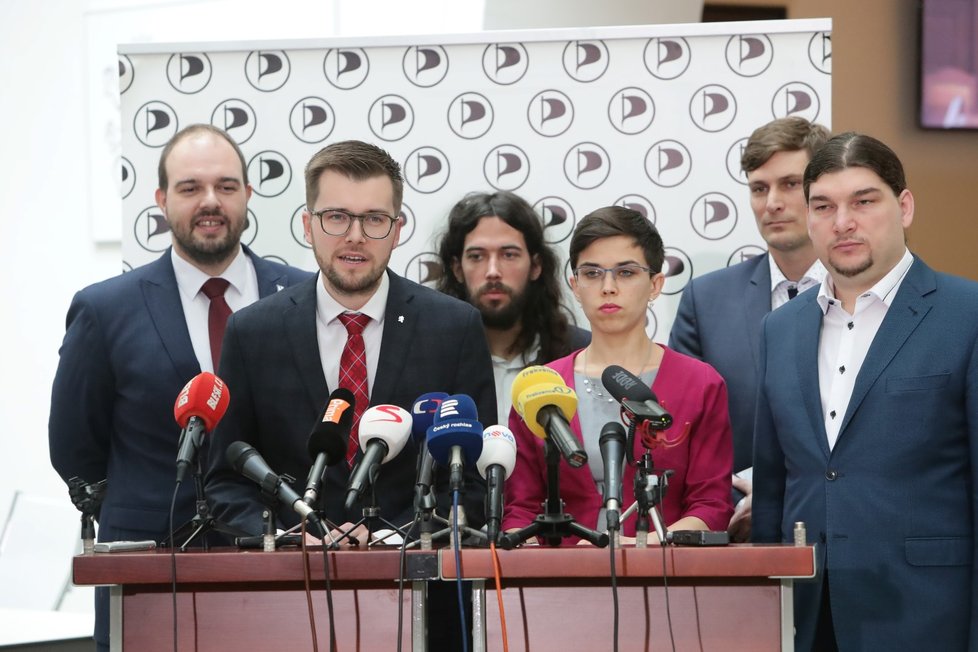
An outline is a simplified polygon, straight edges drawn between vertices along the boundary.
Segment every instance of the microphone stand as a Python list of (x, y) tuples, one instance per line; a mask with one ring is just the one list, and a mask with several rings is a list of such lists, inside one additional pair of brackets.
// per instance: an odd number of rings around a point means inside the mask
[[(436, 504), (434, 493), (430, 488), (426, 490), (418, 486), (415, 499), (416, 514), (420, 521), (420, 532), (419, 539), (408, 544), (406, 549), (412, 549), (418, 547), (422, 550), (432, 550), (433, 542), (448, 536), (452, 546), (453, 544), (454, 509), (449, 511), (453, 518), (445, 518), (438, 515), (435, 510)], [(484, 532), (468, 526), (463, 505), (458, 506), (458, 529), (460, 534), (474, 539), (474, 545), (481, 546), (488, 546), (488, 539)], [(435, 532), (435, 523), (443, 524), (447, 526)]]
[(76, 476), (72, 476), (68, 481), (70, 498), (75, 506), (81, 513), (81, 538), (83, 545), (83, 554), (93, 553), (96, 533), (94, 524), (95, 516), (99, 510), (107, 488), (107, 480), (104, 479), (94, 484), (90, 484)]
[(549, 545), (558, 546), (564, 537), (575, 536), (588, 541), (598, 547), (608, 546), (609, 539), (608, 534), (587, 528), (575, 521), (573, 516), (564, 512), (564, 501), (560, 498), (559, 485), (559, 463), (561, 456), (559, 449), (548, 437), (544, 443), (545, 458), (547, 467), (548, 493), (547, 499), (542, 505), (544, 513), (537, 515), (534, 521), (518, 531), (504, 534), (500, 537), (501, 547), (508, 550), (521, 544), (531, 537), (539, 536)]
[[(644, 452), (638, 463), (633, 485), (636, 502), (621, 515), (622, 521), (637, 508), (638, 512), (636, 524), (636, 548), (647, 548), (650, 519), (661, 545), (666, 545), (667, 530), (658, 506), (666, 494), (668, 487), (668, 479), (672, 474), (673, 470), (666, 470), (660, 475), (655, 472), (651, 451), (643, 442)], [(630, 458), (633, 448), (636, 425), (633, 420), (628, 429), (626, 449)]]
[[(368, 471), (368, 481), (370, 488), (369, 494), (370, 498), (369, 504), (362, 506), (362, 518), (352, 525), (346, 530), (341, 532), (328, 546), (333, 549), (338, 548), (340, 542), (346, 539), (354, 539), (352, 533), (359, 525), (365, 525), (368, 531), (367, 542), (367, 547), (383, 542), (383, 538), (375, 542), (370, 541), (378, 523), (387, 526), (395, 533), (399, 534), (403, 539), (407, 539), (407, 533), (403, 528), (396, 525), (381, 516), (380, 508), (377, 503), (376, 492), (376, 482), (381, 465), (378, 463), (373, 465)], [(324, 540), (324, 546), (328, 544)]]
[(168, 547), (175, 546), (177, 542), (182, 540), (178, 547), (182, 553), (193, 543), (199, 540), (204, 551), (209, 549), (208, 533), (214, 532), (224, 536), (230, 543), (239, 537), (246, 537), (249, 533), (225, 523), (214, 517), (206, 500), (204, 491), (203, 476), (200, 459), (197, 459), (193, 476), (196, 495), (196, 504), (194, 516), (175, 530), (161, 543), (162, 547)]

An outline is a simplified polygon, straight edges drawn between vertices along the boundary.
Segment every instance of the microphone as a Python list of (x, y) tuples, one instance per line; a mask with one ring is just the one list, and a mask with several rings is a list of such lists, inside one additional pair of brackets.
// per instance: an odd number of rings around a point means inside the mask
[(648, 427), (653, 430), (665, 430), (673, 424), (673, 418), (658, 402), (657, 398), (650, 388), (646, 385), (636, 376), (618, 365), (613, 365), (606, 368), (602, 374), (602, 383), (612, 396), (621, 404), (625, 411), (635, 419), (648, 423)]
[(512, 386), (512, 401), (515, 409), (532, 433), (539, 437), (551, 440), (571, 467), (578, 468), (587, 463), (588, 457), (580, 441), (570, 428), (569, 423), (576, 411), (577, 403), (576, 393), (568, 387), (561, 376), (555, 370), (542, 366), (529, 366), (517, 375)]
[(338, 388), (332, 392), (320, 418), (314, 425), (308, 440), (308, 451), (314, 462), (308, 474), (303, 500), (308, 506), (315, 506), (319, 493), (326, 467), (331, 466), (345, 459), (348, 437), (352, 427), (355, 401), (353, 393), (345, 388)]
[(463, 394), (456, 394), (443, 400), (435, 417), (433, 425), (428, 429), (427, 442), (429, 452), (435, 461), (450, 468), (450, 481), (452, 490), (460, 490), (463, 484), (463, 471), (466, 465), (472, 466), (481, 455), (483, 446), (482, 425), (478, 420), (478, 411), (472, 398)]
[(416, 474), (416, 499), (421, 502), (430, 493), (430, 489), (433, 482), (434, 460), (427, 446), (427, 431), (432, 425), (442, 403), (449, 395), (443, 392), (433, 392), (424, 394), (417, 399), (412, 407), (412, 438), (419, 447), (419, 453)]
[(514, 435), (506, 426), (488, 426), (483, 432), (483, 445), (482, 452), (477, 462), (477, 467), (480, 473), (487, 481), (486, 510), (487, 522), (487, 538), (491, 543), (497, 540), (503, 514), (504, 494), (504, 482), (512, 474), (516, 461), (516, 444)]
[(248, 444), (241, 441), (233, 441), (226, 450), (226, 459), (233, 469), (245, 477), (258, 484), (262, 491), (276, 498), (282, 503), (287, 505), (303, 518), (319, 527), (322, 537), (326, 533), (318, 517), (315, 513), (283, 478), (273, 472), (258, 451)]
[(178, 395), (174, 405), (174, 417), (183, 430), (181, 434), (176, 461), (176, 482), (181, 483), (194, 460), (204, 437), (207, 432), (211, 432), (227, 411), (230, 399), (230, 393), (223, 381), (211, 372), (202, 372), (189, 381), (182, 389)]
[(376, 405), (363, 412), (359, 425), (359, 434), (360, 446), (363, 454), (359, 462), (352, 472), (348, 486), (345, 506), (347, 510), (352, 509), (354, 503), (363, 493), (370, 478), (371, 470), (374, 466), (388, 462), (400, 453), (411, 434), (412, 419), (410, 413), (397, 405)]
[(622, 497), (622, 475), (625, 453), (625, 428), (616, 421), (608, 422), (602, 429), (599, 439), (600, 451), (603, 463), (604, 475), (604, 500), (606, 512), (608, 530), (618, 530), (620, 526), (620, 513)]

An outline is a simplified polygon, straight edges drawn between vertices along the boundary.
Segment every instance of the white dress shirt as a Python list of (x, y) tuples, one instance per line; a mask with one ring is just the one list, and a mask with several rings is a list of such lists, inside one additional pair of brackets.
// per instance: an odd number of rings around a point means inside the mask
[(539, 356), (539, 338), (536, 338), (528, 350), (511, 358), (495, 355), (491, 355), (497, 402), (498, 424), (507, 426), (512, 403), (511, 389), (517, 375)]
[(785, 304), (789, 299), (788, 289), (793, 287), (800, 293), (821, 283), (826, 275), (826, 269), (817, 258), (798, 282), (790, 281), (783, 273), (772, 256), (768, 255), (771, 283), (771, 309), (773, 310)]
[(835, 296), (831, 276), (825, 276), (816, 300), (824, 313), (818, 351), (818, 367), (821, 404), (829, 448), (834, 447), (849, 404), (855, 382), (868, 351), (913, 259), (908, 249), (902, 259), (876, 284), (857, 298), (853, 314), (849, 314)]
[(337, 302), (324, 288), (321, 271), (317, 277), (316, 291), (317, 303), (317, 340), (324, 376), (331, 391), (339, 387), (339, 377), (340, 361), (348, 336), (346, 328), (339, 319), (340, 315), (347, 312), (365, 314), (371, 318), (363, 332), (368, 378), (368, 391), (372, 394), (379, 361), (386, 307), (390, 285), (389, 277), (386, 272), (382, 275), (380, 285), (373, 295), (359, 311), (350, 311)]
[[(212, 277), (179, 256), (174, 249), (171, 253), (171, 259), (176, 279), (184, 315), (194, 352), (202, 371), (217, 372), (213, 369), (208, 324), (208, 316), (210, 301), (201, 291), (202, 285)], [(228, 267), (219, 277), (227, 280), (230, 284), (225, 294), (225, 300), (233, 312), (253, 303), (259, 299), (257, 275), (251, 260), (239, 246), (238, 252)]]

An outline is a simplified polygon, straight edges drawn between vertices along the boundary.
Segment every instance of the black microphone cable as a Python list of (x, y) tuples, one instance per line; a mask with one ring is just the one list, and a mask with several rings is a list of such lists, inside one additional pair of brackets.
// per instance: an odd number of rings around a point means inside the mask
[(406, 577), (406, 552), (408, 541), (416, 527), (420, 524), (421, 514), (417, 513), (412, 522), (407, 528), (402, 539), (399, 554), (398, 595), (397, 603), (398, 607), (397, 632), (397, 652), (401, 652), (402, 648), (403, 618), (403, 603), (404, 585)]
[(609, 537), (610, 565), (610, 573), (613, 604), (613, 651), (618, 652), (619, 646), (619, 601), (616, 566), (616, 560), (615, 556), (617, 532), (612, 530)]
[(169, 512), (169, 526), (171, 573), (171, 592), (173, 624), (173, 651), (178, 652), (178, 643), (177, 589), (176, 570), (176, 557), (175, 553), (176, 547), (174, 524), (174, 519), (175, 505), (181, 482), (177, 481), (171, 500)]
[[(325, 582), (325, 594), (329, 627), (330, 652), (336, 652), (337, 646), (335, 628), (334, 608), (332, 597), (328, 548), (326, 541), (328, 534), (327, 528), (329, 528), (328, 521), (322, 521), (323, 538), (322, 542), (323, 548), (323, 566)], [(308, 559), (306, 555), (306, 544), (305, 535), (307, 518), (303, 518), (301, 522), (302, 530), (302, 549), (308, 575), (310, 571), (308, 569)], [(310, 596), (310, 609), (312, 609)], [(310, 611), (311, 618), (313, 613)]]
[[(306, 539), (306, 521), (303, 517), (301, 521), (300, 538), (300, 548), (303, 560), (303, 577), (312, 642), (312, 648), (313, 652), (318, 652), (318, 637), (316, 629), (315, 619), (311, 588), (311, 572)], [(332, 618), (330, 615), (330, 624), (332, 627)], [(327, 568), (327, 582), (329, 581)], [(329, 596), (328, 590), (326, 595)]]
[(459, 489), (453, 490), (453, 515), (454, 551), (456, 572), (457, 594), (459, 609), (459, 613), (461, 628), (461, 635), (463, 652), (468, 652), (468, 635), (466, 627), (466, 622), (463, 595), (463, 588), (461, 558), (461, 545), (458, 521), (459, 495)]
[(663, 574), (662, 572), (667, 620), (672, 652), (676, 652), (676, 648), (670, 604), (666, 564), (666, 550), (667, 546), (665, 542), (658, 542), (662, 551), (662, 564)]

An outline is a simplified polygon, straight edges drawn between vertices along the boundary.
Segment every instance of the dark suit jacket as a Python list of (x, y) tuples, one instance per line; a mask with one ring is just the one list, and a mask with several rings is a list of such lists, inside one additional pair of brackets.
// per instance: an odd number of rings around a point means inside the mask
[(726, 381), (729, 395), (729, 407), (734, 446), (734, 470), (738, 471), (751, 466), (754, 414), (757, 392), (757, 370), (761, 321), (771, 309), (770, 274), (768, 255), (762, 255), (730, 267), (712, 272), (691, 280), (684, 290), (669, 340), (669, 346), (677, 351), (705, 361), (716, 369)]
[(829, 451), (821, 409), (817, 359), (822, 317), (815, 287), (772, 313), (764, 322), (754, 462), (753, 538), (761, 542), (791, 542), (794, 522), (805, 521), (809, 540), (818, 544), (819, 581), (795, 583), (796, 649), (810, 650), (822, 586), (821, 570), (826, 568), (836, 636), (841, 650), (978, 650), (978, 580), (975, 543), (978, 535), (978, 283), (934, 272), (916, 258), (897, 292), (859, 372), (835, 447)]
[[(231, 392), (230, 408), (211, 440), (206, 490), (218, 517), (255, 534), (261, 531), (261, 499), (257, 485), (233, 471), (224, 458), (228, 445), (237, 439), (255, 446), (275, 473), (291, 475), (301, 495), (312, 461), (307, 449), (309, 433), (331, 393), (322, 371), (316, 327), (316, 278), (239, 312), (230, 318), (222, 351), (221, 374)], [(370, 405), (393, 404), (409, 410), (422, 393), (435, 391), (470, 395), (475, 401), (484, 424), (495, 423), (495, 398), (491, 361), (480, 316), (472, 306), (389, 273), (390, 283), (378, 369), (370, 395)], [(417, 447), (411, 440), (399, 455), (381, 467), (376, 492), (382, 517), (400, 526), (412, 521)], [(329, 467), (321, 494), (326, 517), (337, 524), (362, 518), (360, 503), (348, 513), (343, 507), (349, 475), (345, 462)], [(465, 507), (470, 523), (478, 527), (483, 523), (485, 485), (474, 471), (468, 474)], [(280, 505), (277, 513), (281, 526), (292, 526), (300, 521), (289, 506)]]
[[(99, 517), (99, 540), (153, 539), (159, 541), (167, 537), (169, 507), (175, 484), (175, 466), (180, 429), (173, 417), (173, 404), (181, 388), (201, 371), (190, 340), (168, 249), (158, 260), (127, 273), (87, 287), (76, 294), (68, 311), (65, 336), (53, 385), (49, 430), (51, 463), (64, 480), (76, 475), (89, 483), (108, 478), (108, 487)], [(260, 296), (267, 296), (311, 275), (307, 272), (261, 259), (245, 247), (256, 269)], [(174, 524), (176, 528), (195, 514), (194, 482), (183, 482), (175, 507)], [(98, 629), (108, 625), (99, 617)]]

